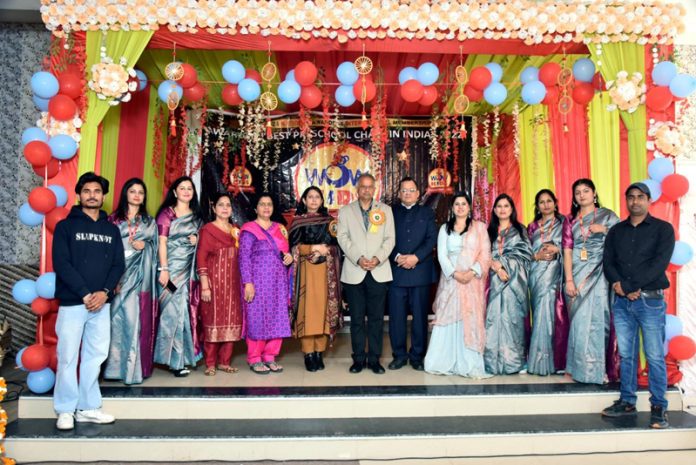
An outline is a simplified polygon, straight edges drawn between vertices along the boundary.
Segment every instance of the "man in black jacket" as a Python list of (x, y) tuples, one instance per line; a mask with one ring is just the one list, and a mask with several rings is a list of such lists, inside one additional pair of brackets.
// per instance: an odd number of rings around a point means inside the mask
[[(101, 209), (104, 197), (108, 193), (109, 181), (89, 171), (79, 178), (75, 191), (79, 198), (79, 205), (73, 207), (68, 217), (56, 226), (53, 243), (53, 264), (56, 275), (56, 296), (60, 302), (59, 312), (56, 324), (58, 365), (54, 395), (54, 408), (58, 416), (57, 429), (68, 430), (74, 428), (74, 421), (106, 424), (115, 422), (114, 417), (101, 411), (102, 401), (98, 381), (101, 364), (107, 359), (110, 337), (110, 300), (125, 268), (124, 251), (119, 230), (107, 220), (107, 216)], [(77, 370), (79, 356), (80, 374), (78, 383)]]

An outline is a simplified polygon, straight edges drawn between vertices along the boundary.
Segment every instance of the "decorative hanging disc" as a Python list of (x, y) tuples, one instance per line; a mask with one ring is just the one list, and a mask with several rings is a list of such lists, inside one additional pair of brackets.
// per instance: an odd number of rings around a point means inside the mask
[(267, 111), (271, 111), (276, 109), (278, 105), (278, 101), (276, 95), (269, 91), (267, 91), (261, 94), (260, 101), (262, 108)]
[(562, 86), (566, 86), (570, 84), (572, 82), (573, 78), (572, 70), (568, 68), (563, 68), (560, 72), (557, 80), (559, 85)]
[(368, 74), (372, 71), (373, 67), (373, 63), (371, 59), (364, 55), (357, 58), (354, 63), (355, 67), (357, 71), (360, 75), (364, 75)]
[(277, 72), (277, 68), (275, 64), (270, 62), (267, 62), (262, 68), (261, 73), (262, 79), (266, 81), (270, 81), (276, 76)]
[(465, 84), (468, 80), (468, 73), (465, 66), (461, 65), (458, 65), (455, 70), (455, 73), (456, 81), (461, 84)]
[(566, 114), (570, 112), (573, 106), (573, 101), (571, 97), (567, 95), (563, 95), (559, 100), (558, 104), (559, 112), (563, 114)]
[(454, 111), (458, 114), (464, 114), (467, 110), (470, 104), (469, 98), (466, 95), (462, 94), (455, 99), (454, 104)]
[(175, 91), (171, 91), (173, 92), (170, 92), (167, 99), (167, 103), (168, 109), (172, 111), (176, 109), (179, 103), (180, 99), (179, 94)]
[(165, 68), (165, 74), (167, 78), (174, 81), (178, 81), (182, 78), (184, 74), (184, 70), (181, 62), (172, 62), (167, 64)]

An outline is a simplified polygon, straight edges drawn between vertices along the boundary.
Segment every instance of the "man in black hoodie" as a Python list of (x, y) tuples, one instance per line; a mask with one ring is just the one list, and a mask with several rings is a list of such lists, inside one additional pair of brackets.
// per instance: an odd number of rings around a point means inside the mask
[[(79, 205), (73, 207), (68, 217), (57, 224), (54, 234), (53, 247), (53, 264), (56, 275), (56, 296), (60, 302), (58, 318), (56, 324), (58, 365), (54, 394), (54, 408), (58, 416), (57, 429), (68, 430), (74, 428), (74, 421), (107, 424), (116, 421), (113, 416), (101, 411), (102, 400), (98, 382), (101, 364), (107, 359), (110, 337), (110, 300), (125, 268), (124, 251), (119, 230), (107, 220), (107, 215), (101, 209), (104, 197), (108, 193), (109, 181), (89, 171), (79, 178), (75, 191), (79, 198)], [(80, 374), (79, 383), (77, 375), (78, 357)]]

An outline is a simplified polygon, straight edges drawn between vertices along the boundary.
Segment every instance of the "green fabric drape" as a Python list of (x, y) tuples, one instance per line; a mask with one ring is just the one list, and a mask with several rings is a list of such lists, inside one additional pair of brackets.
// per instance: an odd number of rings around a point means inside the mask
[(590, 168), (591, 176), (595, 183), (601, 204), (615, 212), (620, 212), (620, 128), (619, 113), (615, 111), (611, 112), (606, 110), (606, 107), (612, 100), (606, 91), (596, 95), (589, 105), (589, 134)]
[[(94, 92), (88, 90), (87, 112), (86, 119), (81, 130), (81, 144), (78, 165), (78, 175), (95, 169), (98, 128), (111, 106), (105, 100), (99, 100)], [(127, 66), (134, 67), (154, 32), (152, 31), (109, 31), (106, 36), (106, 54), (116, 61), (123, 57), (127, 58)], [(86, 69), (88, 80), (91, 73), (91, 67), (101, 60), (100, 54), (103, 36), (101, 32), (87, 32), (86, 45)]]
[[(644, 46), (628, 42), (602, 44), (601, 55), (598, 55), (596, 46), (590, 46), (589, 48), (594, 62), (601, 61), (602, 65), (598, 67), (603, 77), (607, 82), (615, 80), (618, 72), (623, 70), (631, 74), (635, 72), (641, 73), (645, 81), (645, 51)], [(643, 180), (647, 177), (647, 151), (646, 147), (647, 133), (646, 109), (645, 105), (640, 105), (636, 111), (632, 113), (620, 111), (620, 115), (628, 131), (630, 177), (632, 182)]]
[(143, 173), (143, 180), (148, 189), (147, 208), (151, 215), (155, 214), (162, 200), (164, 181), (165, 156), (167, 143), (166, 131), (166, 127), (163, 128), (162, 143), (162, 147), (163, 153), (158, 166), (153, 166), (153, 154), (155, 131), (155, 124), (157, 116), (161, 109), (158, 95), (155, 88), (150, 88), (149, 101), (148, 120), (145, 150), (145, 159)]
[(548, 127), (548, 117), (546, 105), (536, 105), (528, 107), (520, 113), (519, 131), (520, 135), (520, 160), (519, 158), (521, 189), (521, 200), (524, 204), (524, 217), (519, 220), (526, 225), (533, 220), (533, 211), (534, 197), (539, 190), (545, 188), (553, 190), (555, 182), (554, 178), (553, 159), (550, 141), (550, 131)]
[(106, 115), (103, 120), (102, 127), (102, 153), (100, 167), (100, 175), (113, 182), (109, 193), (105, 196), (103, 209), (110, 212), (114, 201), (114, 197), (119, 195), (112, 190), (115, 186), (118, 152), (120, 125), (121, 109), (120, 105), (111, 109)]

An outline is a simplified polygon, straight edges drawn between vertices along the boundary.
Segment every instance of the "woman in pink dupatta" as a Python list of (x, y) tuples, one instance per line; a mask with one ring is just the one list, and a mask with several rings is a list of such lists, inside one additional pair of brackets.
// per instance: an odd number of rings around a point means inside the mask
[(492, 376), (485, 372), (483, 357), (485, 342), (485, 279), (490, 265), (491, 255), (490, 243), (485, 224), (471, 219), (471, 199), (466, 193), (458, 193), (453, 198), (448, 222), (442, 225), (439, 232), (437, 253), (442, 272), (433, 306), (435, 318), (433, 331), (424, 363), (426, 372), (447, 375), (457, 375), (473, 378), (483, 378)]

